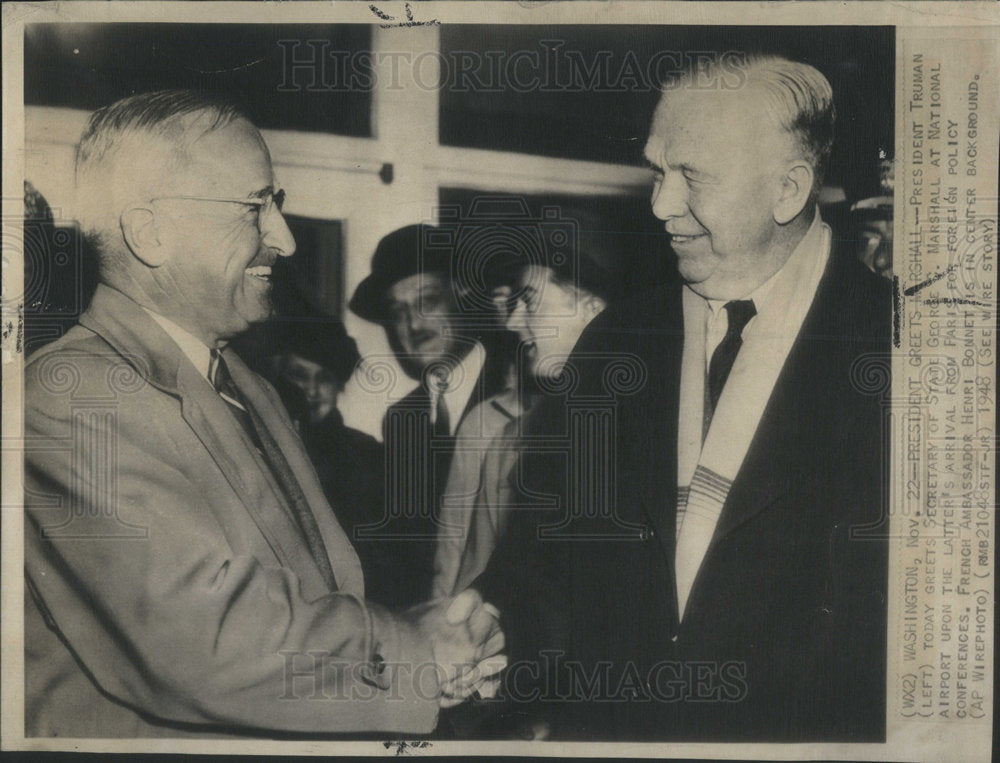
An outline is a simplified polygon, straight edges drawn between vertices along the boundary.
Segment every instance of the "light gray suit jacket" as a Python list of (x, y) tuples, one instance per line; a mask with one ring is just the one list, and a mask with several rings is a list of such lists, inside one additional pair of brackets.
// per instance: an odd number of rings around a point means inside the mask
[(512, 481), (521, 446), (521, 420), (530, 404), (519, 390), (507, 389), (479, 404), (463, 420), (456, 434), (455, 450), (443, 496), (434, 566), (433, 597), (453, 596), (467, 588), (484, 570), (505, 529), (511, 511), (517, 509), (517, 495)]
[[(334, 518), (306, 454), (274, 390), (230, 353), (227, 358), (233, 381), (262, 419), (285, 455), (315, 515), (338, 584), (329, 591), (268, 467), (219, 395), (154, 320), (125, 295), (101, 285), (80, 324), (33, 356), (25, 368), (26, 736), (153, 736), (213, 733), (431, 731), (437, 722), (436, 682), (430, 650), (412, 627), (364, 601), (364, 583), (357, 555)], [(400, 665), (376, 677), (370, 664), (376, 652)]]

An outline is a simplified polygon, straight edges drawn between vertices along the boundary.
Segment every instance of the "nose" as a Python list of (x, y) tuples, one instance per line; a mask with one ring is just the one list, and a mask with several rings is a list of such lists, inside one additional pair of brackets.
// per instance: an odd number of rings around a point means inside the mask
[(662, 177), (654, 187), (651, 201), (653, 214), (661, 220), (668, 220), (672, 218), (685, 216), (688, 209), (688, 191), (687, 184), (681, 172), (666, 169)]
[(512, 331), (516, 331), (515, 320), (515, 316), (518, 316), (521, 309), (521, 305), (520, 301), (515, 301), (512, 307), (508, 311), (504, 324), (507, 329)]
[(296, 247), (294, 238), (282, 213), (274, 207), (262, 222), (262, 241), (265, 246), (275, 251), (278, 256), (288, 257), (294, 254)]
[(525, 306), (521, 300), (516, 300), (513, 306), (510, 310), (505, 321), (505, 328), (517, 334), (523, 341), (531, 337), (527, 330)]
[(412, 335), (423, 329), (425, 325), (425, 320), (420, 305), (408, 307), (406, 314), (406, 328)]

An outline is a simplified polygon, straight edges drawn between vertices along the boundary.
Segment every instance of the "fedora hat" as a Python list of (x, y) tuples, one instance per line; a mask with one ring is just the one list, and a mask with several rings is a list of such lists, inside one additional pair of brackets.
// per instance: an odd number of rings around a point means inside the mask
[(372, 258), (371, 272), (358, 286), (349, 302), (349, 309), (360, 317), (371, 322), (380, 323), (385, 320), (386, 292), (391, 286), (407, 277), (424, 273), (441, 273), (448, 277), (451, 270), (451, 256), (449, 251), (425, 245), (437, 227), (429, 224), (416, 224), (401, 228), (383, 237), (379, 243)]

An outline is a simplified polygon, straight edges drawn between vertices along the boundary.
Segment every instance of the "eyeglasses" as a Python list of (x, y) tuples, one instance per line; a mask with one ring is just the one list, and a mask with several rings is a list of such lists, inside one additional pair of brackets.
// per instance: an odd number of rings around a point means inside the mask
[(286, 196), (285, 189), (268, 189), (261, 197), (236, 198), (222, 197), (209, 197), (186, 195), (163, 196), (150, 199), (151, 202), (162, 200), (179, 200), (241, 204), (257, 208), (257, 229), (262, 233), (262, 223), (276, 208), (279, 213), (282, 212)]

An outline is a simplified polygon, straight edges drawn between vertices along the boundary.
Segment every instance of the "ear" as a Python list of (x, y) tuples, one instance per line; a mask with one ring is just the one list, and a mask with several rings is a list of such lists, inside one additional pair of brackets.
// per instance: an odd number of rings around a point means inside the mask
[(780, 225), (786, 224), (795, 218), (805, 207), (811, 197), (814, 178), (813, 168), (805, 160), (798, 160), (788, 166), (781, 180), (781, 186), (778, 198), (773, 209), (773, 219)]
[(586, 317), (591, 320), (601, 313), (605, 308), (607, 304), (604, 299), (596, 295), (588, 294), (586, 298), (583, 302), (583, 309)]
[(161, 243), (154, 212), (147, 207), (135, 206), (123, 211), (120, 217), (120, 224), (124, 240), (131, 251), (137, 258), (149, 267), (155, 268), (160, 266), (167, 260), (168, 251)]

